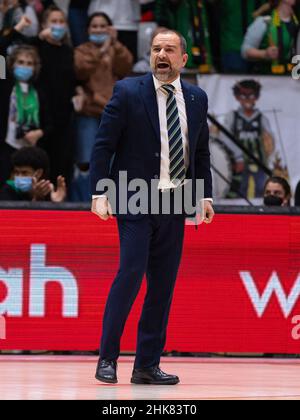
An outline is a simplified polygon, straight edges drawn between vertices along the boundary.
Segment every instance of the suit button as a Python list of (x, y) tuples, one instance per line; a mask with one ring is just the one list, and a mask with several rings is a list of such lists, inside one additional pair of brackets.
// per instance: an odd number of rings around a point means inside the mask
[(159, 153), (155, 153), (155, 157), (159, 157), (160, 156)]
[(157, 179), (160, 177), (157, 175), (155, 175), (154, 178)]

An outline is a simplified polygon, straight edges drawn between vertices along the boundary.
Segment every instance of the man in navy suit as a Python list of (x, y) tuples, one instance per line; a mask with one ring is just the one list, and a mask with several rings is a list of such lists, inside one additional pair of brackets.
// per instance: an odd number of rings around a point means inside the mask
[[(200, 88), (183, 82), (180, 78), (180, 72), (187, 62), (186, 41), (179, 33), (166, 29), (154, 37), (151, 49), (151, 62), (152, 74), (140, 77), (126, 79), (116, 83), (113, 95), (103, 114), (91, 160), (91, 182), (93, 194), (92, 211), (104, 221), (116, 214), (120, 240), (120, 266), (107, 300), (104, 317), (99, 361), (95, 377), (102, 382), (117, 383), (117, 361), (120, 351), (120, 341), (128, 315), (140, 288), (145, 273), (147, 278), (147, 291), (138, 328), (137, 349), (131, 383), (142, 384), (173, 385), (179, 382), (179, 377), (165, 373), (159, 368), (160, 359), (166, 340), (166, 332), (171, 303), (182, 252), (186, 212), (174, 212), (174, 198), (179, 191), (183, 191), (190, 182), (192, 186), (192, 199), (194, 207), (200, 199), (196, 186), (196, 179), (204, 180), (204, 192), (202, 196), (202, 217), (204, 222), (209, 223), (213, 220), (214, 212), (212, 205), (212, 186), (207, 118), (207, 96)], [(148, 210), (147, 214), (120, 211), (120, 205), (118, 201), (113, 212), (110, 197), (102, 182), (106, 179), (114, 180), (118, 197), (124, 187), (118, 174), (125, 171), (128, 181), (140, 178), (149, 186), (152, 180), (157, 180), (160, 200), (167, 195), (170, 202), (170, 212), (166, 215), (159, 204), (158, 214)], [(134, 193), (128, 191), (127, 204)]]

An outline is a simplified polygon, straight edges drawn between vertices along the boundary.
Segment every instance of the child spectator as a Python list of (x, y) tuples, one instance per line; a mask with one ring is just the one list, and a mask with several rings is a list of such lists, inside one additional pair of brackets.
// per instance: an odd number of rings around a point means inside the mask
[(5, 184), (0, 190), (0, 200), (4, 201), (50, 201), (58, 203), (64, 201), (66, 196), (66, 185), (63, 177), (59, 176), (57, 180), (57, 189), (48, 179), (49, 173), (49, 160), (45, 151), (39, 148), (31, 148), (25, 147), (14, 153), (12, 157), (12, 174), (11, 179), (7, 180)]

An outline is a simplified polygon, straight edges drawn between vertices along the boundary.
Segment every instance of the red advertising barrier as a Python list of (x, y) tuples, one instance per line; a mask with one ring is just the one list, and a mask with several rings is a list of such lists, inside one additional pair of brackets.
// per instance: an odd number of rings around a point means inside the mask
[[(233, 352), (300, 353), (300, 218), (296, 216), (234, 215), (217, 215), (211, 226), (201, 225), (197, 231), (191, 226), (186, 226), (185, 247), (170, 317), (166, 350), (186, 352)], [(0, 316), (1, 324), (0, 349), (71, 350), (96, 350), (100, 339), (102, 316), (107, 295), (118, 266), (118, 235), (115, 219), (104, 223), (88, 212), (66, 211), (32, 211), (0, 210)], [(123, 351), (135, 351), (137, 325), (145, 292), (145, 283), (128, 319), (121, 347)]]

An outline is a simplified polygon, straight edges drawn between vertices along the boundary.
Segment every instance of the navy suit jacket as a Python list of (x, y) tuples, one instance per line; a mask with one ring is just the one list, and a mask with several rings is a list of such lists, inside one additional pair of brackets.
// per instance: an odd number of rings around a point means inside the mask
[[(93, 195), (105, 194), (105, 190), (97, 189), (98, 181), (108, 178), (114, 180), (118, 188), (119, 171), (127, 171), (128, 181), (135, 178), (142, 178), (150, 185), (151, 179), (159, 179), (161, 162), (160, 158), (161, 152), (161, 141), (157, 99), (152, 74), (150, 73), (144, 76), (125, 79), (116, 83), (113, 96), (103, 112), (101, 121), (92, 155), (90, 167), (91, 189)], [(190, 163), (187, 174), (187, 178), (192, 180), (193, 198), (193, 205), (196, 206), (196, 179), (204, 179), (205, 187), (204, 198), (212, 198), (212, 180), (210, 167), (209, 134), (207, 120), (207, 94), (198, 87), (181, 81), (183, 93), (185, 100), (188, 126), (189, 156)]]

